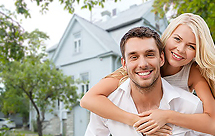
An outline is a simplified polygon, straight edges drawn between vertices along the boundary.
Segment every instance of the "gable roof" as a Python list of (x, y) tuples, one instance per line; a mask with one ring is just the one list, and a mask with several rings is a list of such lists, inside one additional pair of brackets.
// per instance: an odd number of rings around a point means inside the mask
[(95, 24), (107, 31), (110, 31), (116, 29), (116, 28), (124, 26), (124, 25), (133, 23), (139, 21), (150, 12), (151, 12), (152, 7), (154, 0), (150, 0), (150, 1), (145, 2), (142, 4), (135, 6), (134, 6), (129, 9), (124, 11), (117, 14), (116, 17), (113, 17), (104, 22), (100, 21), (101, 22), (95, 22)]
[(82, 27), (82, 28), (86, 30), (89, 34), (96, 39), (105, 50), (106, 51), (102, 54), (108, 53), (109, 55), (111, 51), (114, 55), (120, 56), (121, 52), (120, 54), (119, 46), (117, 44), (107, 31), (106, 31), (92, 23), (81, 17), (76, 14), (74, 14), (67, 27), (60, 41), (52, 58), (53, 62), (55, 60), (60, 50), (63, 45), (64, 41), (72, 28), (72, 27), (76, 20)]

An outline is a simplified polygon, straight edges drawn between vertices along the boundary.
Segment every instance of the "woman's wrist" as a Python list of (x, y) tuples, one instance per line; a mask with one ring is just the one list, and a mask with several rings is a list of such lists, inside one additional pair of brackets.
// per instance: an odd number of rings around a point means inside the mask
[(140, 118), (137, 114), (129, 113), (126, 115), (124, 122), (125, 121), (124, 123), (128, 125), (133, 126)]
[(174, 111), (170, 110), (165, 110), (165, 117), (166, 123), (171, 123), (172, 122), (171, 119), (172, 121), (172, 116), (174, 113)]

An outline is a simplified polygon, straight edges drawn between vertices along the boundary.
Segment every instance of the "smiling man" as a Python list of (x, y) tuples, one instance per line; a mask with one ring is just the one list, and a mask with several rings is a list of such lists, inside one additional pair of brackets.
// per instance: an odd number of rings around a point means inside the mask
[[(116, 105), (122, 109), (128, 112), (136, 114), (141, 113), (148, 110), (155, 109), (174, 110), (183, 113), (203, 113), (202, 103), (197, 97), (186, 91), (176, 87), (170, 85), (168, 82), (161, 78), (160, 71), (160, 67), (164, 64), (164, 60), (163, 45), (158, 34), (154, 31), (148, 28), (144, 27), (138, 27), (130, 30), (123, 36), (121, 40), (120, 47), (122, 55), (121, 62), (123, 67), (127, 72), (129, 77), (117, 90), (110, 94), (108, 98)], [(88, 127), (86, 131), (85, 136), (108, 136), (111, 134), (114, 136), (141, 136), (142, 134), (138, 132), (132, 127), (128, 125), (112, 120), (103, 118), (93, 113), (92, 113)], [(195, 131), (188, 129), (183, 128), (169, 124), (172, 128), (172, 135), (183, 136), (191, 136), (198, 135)]]

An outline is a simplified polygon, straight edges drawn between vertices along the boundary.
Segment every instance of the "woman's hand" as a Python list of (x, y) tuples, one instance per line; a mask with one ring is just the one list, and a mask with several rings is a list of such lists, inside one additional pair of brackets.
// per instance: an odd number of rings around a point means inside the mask
[(154, 133), (150, 135), (146, 135), (149, 136), (168, 136), (172, 134), (172, 128), (170, 126), (166, 125), (164, 125), (164, 126), (159, 129), (159, 130)]
[(167, 110), (155, 109), (156, 110), (151, 110), (144, 112), (138, 115), (142, 118), (134, 124), (134, 126), (136, 129), (136, 130), (140, 132), (148, 135), (153, 134), (157, 131), (163, 126), (167, 123), (167, 112), (168, 112)]

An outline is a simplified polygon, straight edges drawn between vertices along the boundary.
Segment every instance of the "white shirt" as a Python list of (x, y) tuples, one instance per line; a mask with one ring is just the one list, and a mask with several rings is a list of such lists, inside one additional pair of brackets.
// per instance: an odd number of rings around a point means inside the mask
[[(162, 78), (163, 96), (160, 102), (160, 106), (159, 109), (168, 110), (173, 110), (178, 112), (190, 114), (197, 113), (202, 113), (203, 111), (202, 103), (199, 98), (188, 92), (184, 90), (177, 87), (171, 85), (166, 81)], [(103, 118), (93, 113), (91, 113), (90, 121), (87, 128), (85, 135), (86, 136), (108, 136), (112, 133), (112, 136), (142, 136), (142, 134), (138, 133), (134, 128), (126, 124), (121, 123), (113, 120)], [(133, 100), (130, 94), (130, 79), (128, 79), (121, 85), (120, 85), (118, 89), (111, 94), (110, 94), (108, 98), (117, 106), (122, 109), (131, 113), (138, 114), (138, 112), (135, 105)], [(192, 136), (209, 135), (193, 131), (193, 130), (188, 129), (177, 126), (170, 124), (172, 128), (172, 135), (177, 136)], [(105, 104), (104, 107), (105, 109)]]

